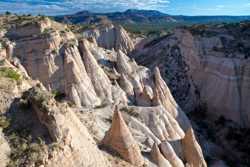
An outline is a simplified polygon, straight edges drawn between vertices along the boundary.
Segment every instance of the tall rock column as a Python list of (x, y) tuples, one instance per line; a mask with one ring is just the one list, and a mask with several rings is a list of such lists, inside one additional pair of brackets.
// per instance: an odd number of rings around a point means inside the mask
[(71, 100), (77, 104), (79, 106), (95, 106), (100, 104), (100, 101), (95, 91), (91, 81), (87, 73), (78, 50), (76, 46), (65, 46), (63, 53), (64, 61), (63, 65), (65, 81), (65, 90), (66, 94), (69, 98)]
[(116, 106), (114, 113), (112, 121), (112, 124), (109, 130), (110, 131), (107, 131), (105, 136), (103, 140), (102, 139), (102, 144), (108, 147), (109, 147), (115, 151), (120, 154), (121, 157), (132, 164), (136, 166), (142, 166), (144, 163), (144, 161), (138, 145), (133, 137), (120, 112), (119, 112), (117, 107)]
[(207, 167), (207, 165), (204, 159), (202, 151), (200, 146), (196, 140), (194, 133), (192, 128), (190, 128), (186, 133), (184, 139), (182, 139), (182, 145), (184, 153), (184, 156), (186, 160), (189, 165), (189, 166), (194, 167)]
[(158, 167), (172, 167), (172, 166), (166, 158), (165, 160), (165, 158), (160, 151), (158, 145), (155, 143), (152, 148), (151, 152), (151, 156), (155, 164), (157, 164)]
[(103, 70), (99, 65), (94, 57), (91, 53), (88, 48), (89, 43), (88, 42), (86, 39), (84, 39), (80, 41), (79, 46), (80, 52), (81, 52), (84, 64), (89, 77), (90, 77), (92, 83), (96, 93), (101, 99), (106, 101), (106, 102), (110, 103), (113, 101), (112, 98), (112, 91), (111, 89), (112, 85), (109, 79)]

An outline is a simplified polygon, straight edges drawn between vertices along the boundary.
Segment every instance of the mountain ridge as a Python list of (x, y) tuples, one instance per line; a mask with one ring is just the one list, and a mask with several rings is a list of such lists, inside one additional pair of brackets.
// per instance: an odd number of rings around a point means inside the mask
[(221, 22), (237, 22), (241, 21), (250, 20), (250, 16), (231, 16), (227, 15), (209, 16), (198, 16), (176, 15), (172, 15), (168, 14), (155, 10), (145, 10), (129, 9), (123, 12), (107, 12), (103, 13), (97, 12), (93, 12), (86, 10), (81, 11), (74, 14), (64, 15), (54, 16), (54, 17), (56, 21), (72, 23), (88, 23), (90, 22), (85, 22), (90, 20), (95, 22), (96, 18), (104, 17), (114, 22), (133, 23), (133, 24), (138, 23), (153, 23), (174, 22), (185, 23), (183, 22), (192, 23), (200, 23)]

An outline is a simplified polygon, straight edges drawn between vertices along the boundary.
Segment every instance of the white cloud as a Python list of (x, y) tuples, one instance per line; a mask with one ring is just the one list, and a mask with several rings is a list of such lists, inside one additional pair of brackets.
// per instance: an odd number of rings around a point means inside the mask
[(36, 13), (53, 14), (70, 13), (82, 10), (89, 10), (98, 12), (102, 12), (122, 10), (131, 9), (129, 8), (138, 9), (148, 9), (155, 10), (166, 9), (171, 1), (169, 0), (2, 0), (0, 3), (0, 12), (8, 10), (14, 12), (21, 13), (34, 12)]

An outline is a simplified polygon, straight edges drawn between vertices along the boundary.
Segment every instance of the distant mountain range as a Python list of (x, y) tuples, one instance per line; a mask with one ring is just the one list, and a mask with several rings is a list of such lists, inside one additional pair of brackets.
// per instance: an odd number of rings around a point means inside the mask
[(191, 16), (173, 15), (169, 15), (158, 11), (152, 10), (142, 10), (130, 9), (123, 12), (101, 13), (96, 13), (88, 11), (82, 11), (75, 14), (69, 15), (56, 16), (54, 17), (56, 21), (78, 24), (76, 23), (83, 23), (87, 24), (94, 23), (102, 21), (108, 21), (108, 20), (113, 22), (125, 24), (155, 24), (155, 23), (159, 24), (164, 23), (162, 24), (169, 23), (188, 23), (192, 24), (203, 23), (207, 23), (232, 22), (236, 22), (250, 20), (250, 16)]

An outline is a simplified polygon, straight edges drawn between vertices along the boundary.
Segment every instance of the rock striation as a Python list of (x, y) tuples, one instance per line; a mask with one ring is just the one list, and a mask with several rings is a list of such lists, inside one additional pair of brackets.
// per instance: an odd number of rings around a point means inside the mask
[(116, 26), (110, 23), (106, 24), (100, 25), (93, 29), (89, 30), (83, 32), (83, 36), (87, 38), (93, 37), (96, 41), (98, 45), (99, 46), (108, 49), (114, 49), (117, 51), (121, 50), (123, 52), (127, 54), (127, 53), (131, 52), (134, 48), (134, 44), (128, 33), (124, 30), (124, 28), (120, 26)]
[(83, 61), (87, 72), (92, 82), (92, 84), (98, 97), (106, 101), (106, 103), (112, 103), (112, 94), (111, 87), (112, 87), (111, 83), (109, 79), (101, 67), (100, 67), (95, 58), (91, 53), (88, 48), (89, 42), (85, 39), (86, 40), (83, 39), (80, 43), (79, 47), (82, 54)]
[[(1, 49), (1, 58), (12, 72), (8, 75), (8, 71), (0, 74), (0, 111), (12, 119), (9, 129), (3, 132), (10, 147), (11, 155), (10, 159), (14, 166), (46, 166), (50, 167), (63, 166), (67, 167), (72, 166), (78, 167), (91, 166), (156, 166), (182, 166), (187, 163), (191, 166), (205, 166), (203, 155), (198, 143), (195, 138), (190, 121), (173, 97), (168, 85), (163, 79), (158, 68), (152, 71), (146, 67), (138, 65), (134, 59), (130, 59), (127, 54), (133, 49), (128, 35), (123, 28), (110, 25), (96, 28), (97, 37), (93, 34), (86, 38), (77, 38), (66, 26), (42, 17), (23, 16), (26, 24), (15, 21), (14, 25), (10, 26), (5, 37), (12, 41)], [(16, 135), (19, 148), (11, 141), (12, 132)], [(107, 150), (98, 148), (96, 143), (101, 143)], [(140, 151), (151, 153), (152, 157), (148, 157)], [(33, 151), (27, 151), (26, 146), (32, 149)], [(193, 152), (191, 157), (187, 152)], [(9, 16), (15, 20), (16, 16)], [(31, 34), (27, 29), (31, 29)], [(38, 146), (36, 150), (32, 148)]]
[[(65, 31), (64, 25), (59, 25), (60, 27), (50, 20), (45, 19), (45, 21), (36, 20), (33, 22), (28, 23), (24, 26), (18, 25), (13, 31), (11, 28), (7, 34), (10, 39), (15, 42), (15, 44), (12, 57), (17, 57), (25, 68), (30, 76), (34, 79), (40, 80), (48, 90), (54, 90), (66, 95), (68, 99), (75, 103), (78, 106), (92, 106), (99, 105), (100, 103), (90, 79), (87, 74), (85, 67), (78, 49), (78, 43), (75, 39), (73, 33)], [(28, 29), (32, 29), (33, 34), (22, 32), (28, 27)]]
[(34, 110), (40, 122), (45, 125), (48, 130), (53, 142), (57, 143), (61, 149), (52, 151), (52, 155), (47, 157), (44, 161), (44, 165), (49, 167), (62, 166), (68, 167), (71, 166), (81, 167), (88, 166), (110, 166), (109, 162), (105, 158), (88, 132), (86, 128), (82, 125), (80, 121), (74, 113), (66, 104), (60, 104), (55, 101), (53, 97), (41, 86), (31, 88), (31, 89), (24, 93), (24, 97), (31, 103)]
[(247, 51), (249, 38), (245, 38), (249, 32), (247, 31), (249, 23), (243, 23), (236, 26), (231, 25), (211, 26), (195, 26), (188, 28), (181, 28), (177, 29), (171, 34), (157, 41), (153, 41), (145, 45), (144, 48), (137, 52), (135, 57), (138, 62), (151, 68), (159, 66), (162, 73), (165, 74), (163, 78), (165, 79), (178, 103), (186, 111), (192, 111), (198, 106), (202, 106), (207, 109), (208, 113), (218, 116), (222, 116), (238, 123), (245, 127), (249, 127), (249, 104), (246, 102), (249, 97), (249, 88), (245, 85), (249, 85), (249, 52)]
[(184, 165), (181, 159), (176, 155), (175, 151), (171, 145), (166, 141), (164, 143), (163, 141), (160, 145), (160, 148), (164, 157), (170, 162), (173, 167), (184, 167)]
[(184, 139), (182, 141), (183, 149), (185, 158), (189, 166), (200, 167), (207, 167), (207, 165), (203, 157), (201, 148), (197, 141), (196, 140), (194, 133), (192, 128), (190, 128), (186, 133)]
[(158, 145), (155, 143), (152, 148), (151, 152), (151, 156), (153, 160), (158, 167), (171, 167), (171, 165), (168, 160), (165, 159), (165, 158), (160, 151)]

